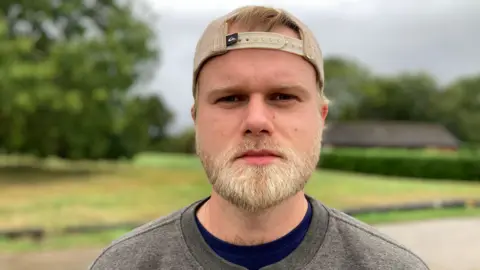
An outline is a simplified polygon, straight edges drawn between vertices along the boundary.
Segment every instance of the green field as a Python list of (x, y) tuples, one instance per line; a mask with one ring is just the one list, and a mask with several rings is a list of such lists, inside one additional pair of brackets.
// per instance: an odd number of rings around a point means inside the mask
[[(36, 166), (32, 162), (28, 167), (16, 168), (9, 166), (0, 169), (0, 229), (17, 229), (31, 227), (45, 227), (49, 233), (54, 233), (66, 226), (96, 224), (108, 224), (122, 222), (144, 222), (159, 217), (184, 206), (209, 194), (210, 188), (199, 162), (195, 157), (176, 155), (143, 154), (137, 157), (132, 164), (95, 163), (94, 170), (91, 162), (71, 163), (53, 159)], [(480, 198), (480, 183), (449, 181), (441, 181), (365, 175), (320, 170), (316, 172), (306, 188), (307, 193), (319, 199), (329, 206), (341, 209), (347, 208), (433, 200), (437, 199)], [(33, 245), (28, 241), (0, 241), (0, 250), (19, 250), (45, 248), (57, 248), (87, 245), (104, 244), (125, 231), (121, 230), (90, 235), (55, 236), (38, 245)], [(414, 213), (393, 213), (358, 216), (368, 223), (386, 222), (463, 215), (480, 215), (480, 210), (456, 210), (419, 211)]]

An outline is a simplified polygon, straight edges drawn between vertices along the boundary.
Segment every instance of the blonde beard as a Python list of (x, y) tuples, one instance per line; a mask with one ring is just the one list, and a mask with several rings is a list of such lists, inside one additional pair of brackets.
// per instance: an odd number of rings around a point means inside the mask
[[(300, 153), (290, 148), (282, 147), (267, 137), (249, 138), (244, 141), (240, 146), (233, 147), (214, 157), (203, 151), (200, 138), (196, 135), (196, 150), (206, 172), (208, 178), (215, 192), (228, 201), (237, 207), (246, 211), (255, 213), (277, 205), (302, 190), (308, 181), (315, 169), (319, 159), (321, 147), (321, 140), (322, 130), (317, 133), (316, 139), (312, 143), (311, 151), (304, 153)], [(251, 165), (238, 163), (234, 163), (234, 157), (243, 152), (256, 149), (266, 149), (278, 152), (284, 157), (271, 164), (265, 165)]]

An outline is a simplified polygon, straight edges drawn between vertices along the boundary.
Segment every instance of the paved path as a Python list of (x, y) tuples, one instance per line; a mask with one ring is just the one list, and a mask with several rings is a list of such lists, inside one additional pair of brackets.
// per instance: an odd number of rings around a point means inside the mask
[(480, 218), (465, 218), (463, 219), (454, 219), (434, 220), (404, 224), (397, 224), (387, 225), (379, 227), (381, 231), (407, 246), (425, 260), (432, 270), (480, 270)]
[[(470, 219), (454, 219), (436, 220), (421, 222), (398, 224), (379, 226), (379, 229), (405, 245), (422, 257), (433, 270), (480, 270), (480, 218)], [(91, 261), (96, 257), (99, 252), (96, 248), (86, 250), (74, 250), (50, 252), (26, 254), (12, 256), (0, 255), (0, 270), (86, 270)]]

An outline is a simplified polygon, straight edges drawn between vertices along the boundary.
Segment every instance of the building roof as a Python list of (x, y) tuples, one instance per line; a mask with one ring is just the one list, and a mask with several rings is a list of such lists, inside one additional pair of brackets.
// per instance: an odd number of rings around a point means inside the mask
[(435, 123), (425, 123), (402, 121), (357, 121), (355, 122), (338, 122), (328, 123), (324, 135), (323, 144), (332, 146), (353, 147), (407, 147), (411, 148), (422, 147), (458, 148), (460, 142), (456, 137), (443, 126)]

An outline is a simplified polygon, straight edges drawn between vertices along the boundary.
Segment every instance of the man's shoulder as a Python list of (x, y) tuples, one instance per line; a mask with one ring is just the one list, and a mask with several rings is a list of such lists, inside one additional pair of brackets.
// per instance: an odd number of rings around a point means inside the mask
[(419, 256), (403, 245), (389, 236), (381, 232), (376, 228), (348, 215), (341, 211), (333, 208), (326, 207), (329, 214), (329, 222), (328, 231), (325, 240), (328, 244), (340, 249), (347, 254), (349, 261), (359, 263), (367, 269), (374, 269), (382, 264), (387, 268), (394, 266), (398, 269), (429, 269), (427, 265)]
[(187, 208), (192, 206), (193, 204), (151, 221), (136, 228), (116, 239), (103, 249), (99, 255), (92, 263), (89, 270), (101, 270), (140, 269), (158, 269), (161, 264), (168, 263), (168, 261), (173, 260), (178, 256), (187, 256), (186, 247), (184, 244), (181, 228), (181, 217)]

